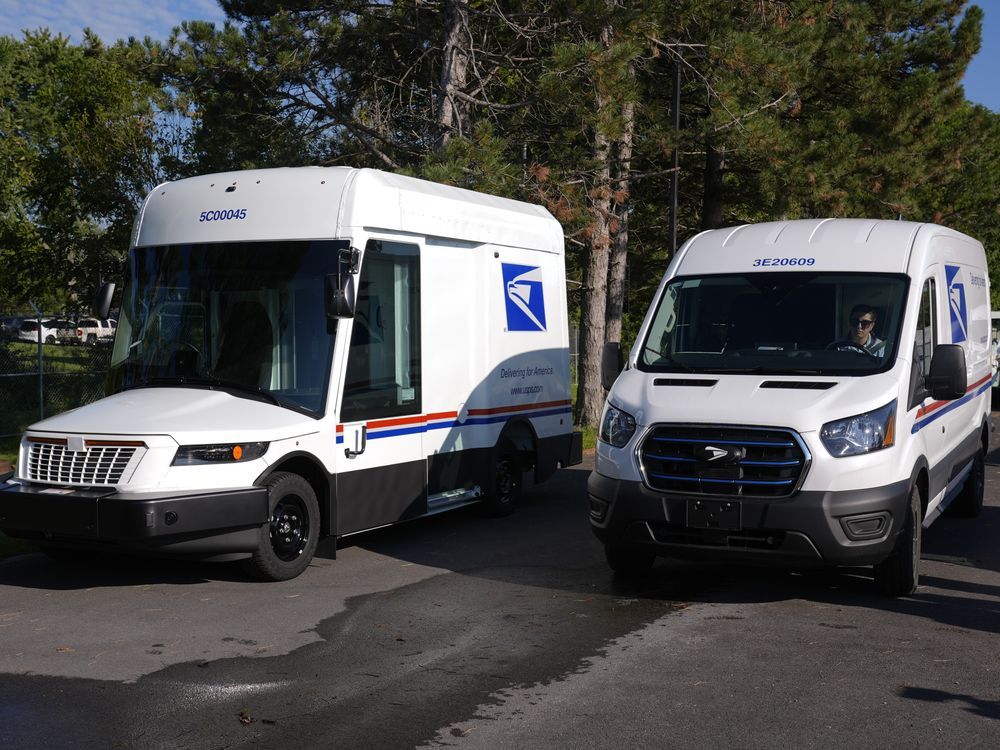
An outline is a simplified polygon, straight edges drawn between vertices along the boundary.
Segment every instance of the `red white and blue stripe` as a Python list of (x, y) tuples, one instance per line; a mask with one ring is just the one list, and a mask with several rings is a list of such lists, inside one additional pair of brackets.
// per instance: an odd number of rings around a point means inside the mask
[(956, 400), (944, 401), (935, 401), (919, 408), (916, 415), (916, 420), (911, 428), (911, 434), (915, 434), (920, 430), (955, 409), (981, 395), (992, 388), (992, 375), (983, 378), (967, 387), (965, 395)]
[[(463, 422), (458, 421), (459, 412), (453, 411), (367, 421), (365, 425), (368, 440), (423, 433), (440, 429), (466, 428), (472, 426), (481, 426), (506, 422), (513, 416), (536, 418), (569, 414), (572, 410), (570, 399), (558, 401), (469, 410), (467, 418)], [(336, 444), (342, 444), (344, 440), (344, 424), (338, 424), (336, 428)]]

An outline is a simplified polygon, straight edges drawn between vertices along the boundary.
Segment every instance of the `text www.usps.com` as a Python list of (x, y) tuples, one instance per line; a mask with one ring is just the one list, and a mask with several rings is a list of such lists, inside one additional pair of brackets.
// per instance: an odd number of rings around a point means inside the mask
[(512, 387), (510, 392), (512, 396), (534, 394), (544, 391), (544, 386), (540, 385), (533, 385), (531, 386), (518, 386)]

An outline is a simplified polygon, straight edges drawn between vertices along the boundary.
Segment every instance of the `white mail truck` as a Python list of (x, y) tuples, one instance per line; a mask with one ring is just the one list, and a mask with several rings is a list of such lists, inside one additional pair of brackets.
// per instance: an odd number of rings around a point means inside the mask
[[(525, 471), (541, 482), (559, 467), (581, 461), (580, 435), (572, 430), (563, 235), (559, 223), (542, 207), (370, 169), (307, 167), (213, 174), (160, 185), (148, 195), (136, 219), (110, 365), (107, 398), (32, 425), (22, 439), (16, 474), (0, 481), (0, 529), (58, 555), (76, 549), (132, 550), (216, 560), (246, 559), (251, 572), (268, 581), (295, 577), (309, 564), (321, 536), (342, 536), (474, 503), (497, 515), (511, 511)], [(107, 308), (111, 288), (105, 287), (97, 308)]]
[(602, 376), (610, 390), (601, 425), (595, 468), (589, 479), (590, 521), (613, 569), (631, 574), (649, 568), (657, 556), (802, 565), (873, 566), (876, 586), (889, 596), (907, 595), (917, 586), (922, 532), (950, 503), (959, 514), (977, 516), (983, 503), (984, 459), (989, 446), (991, 369), (990, 302), (985, 251), (977, 240), (937, 225), (889, 221), (832, 219), (767, 223), (703, 232), (684, 244), (671, 262), (625, 364), (615, 343), (606, 346)]

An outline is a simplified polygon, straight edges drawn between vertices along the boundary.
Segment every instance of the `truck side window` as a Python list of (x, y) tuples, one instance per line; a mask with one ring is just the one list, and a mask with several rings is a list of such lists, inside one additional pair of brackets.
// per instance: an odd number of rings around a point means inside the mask
[(415, 414), (421, 411), (420, 368), (420, 280), (419, 247), (411, 244), (372, 240), (367, 244), (358, 281), (356, 308), (348, 356), (340, 421), (345, 422)]
[(926, 377), (929, 373), (931, 360), (937, 340), (937, 328), (935, 306), (935, 283), (932, 277), (924, 285), (919, 306), (916, 333), (913, 351), (913, 362), (911, 372), (910, 394), (908, 409), (912, 409), (921, 403), (928, 393), (924, 385)]

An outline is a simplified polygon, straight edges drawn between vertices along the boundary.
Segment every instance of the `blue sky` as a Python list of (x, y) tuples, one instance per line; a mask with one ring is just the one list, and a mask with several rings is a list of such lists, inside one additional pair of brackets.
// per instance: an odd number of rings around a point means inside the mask
[[(184, 20), (207, 20), (222, 23), (224, 15), (215, 0), (0, 0), (0, 35), (20, 36), (22, 30), (45, 27), (68, 36), (74, 42), (81, 42), (83, 28), (89, 25), (106, 43), (121, 38), (150, 36), (155, 39), (165, 40), (172, 28)], [(982, 49), (972, 62), (964, 82), (967, 98), (1000, 113), (1000, 0), (975, 0), (985, 13)]]

